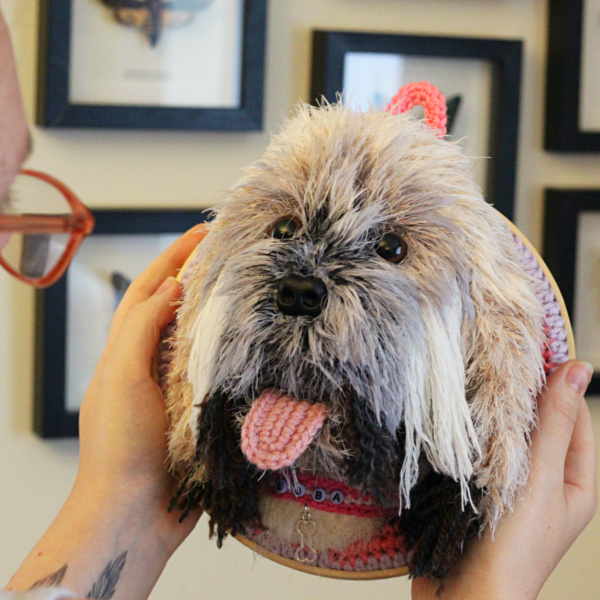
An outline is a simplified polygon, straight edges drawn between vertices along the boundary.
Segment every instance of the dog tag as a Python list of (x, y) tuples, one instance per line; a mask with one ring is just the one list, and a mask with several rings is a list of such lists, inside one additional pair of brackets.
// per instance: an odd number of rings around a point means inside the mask
[(316, 551), (312, 546), (312, 538), (317, 529), (317, 523), (312, 519), (307, 505), (305, 505), (303, 514), (301, 519), (296, 522), (296, 530), (300, 537), (300, 544), (294, 555), (296, 560), (302, 563), (309, 564), (316, 562), (318, 556)]
[(317, 526), (315, 521), (311, 520), (304, 520), (302, 519), (297, 522), (297, 530), (300, 534), (306, 538), (311, 538), (316, 532)]

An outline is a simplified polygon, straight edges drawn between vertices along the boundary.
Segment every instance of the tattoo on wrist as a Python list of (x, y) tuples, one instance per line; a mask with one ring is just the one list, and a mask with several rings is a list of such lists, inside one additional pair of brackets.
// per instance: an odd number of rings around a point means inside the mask
[(113, 561), (109, 562), (102, 572), (98, 580), (96, 581), (87, 595), (85, 599), (104, 600), (110, 600), (113, 596), (116, 590), (116, 586), (126, 561), (127, 551), (125, 551)]
[(40, 579), (33, 584), (30, 589), (33, 589), (41, 587), (59, 586), (64, 578), (67, 568), (67, 564), (64, 564), (59, 570), (44, 578)]
[[(90, 592), (86, 595), (86, 599), (95, 600), (111, 600), (115, 593), (117, 584), (126, 561), (127, 550), (117, 557), (114, 561), (110, 561), (103, 570), (98, 580), (94, 583)], [(62, 582), (67, 570), (68, 565), (64, 564), (59, 570), (44, 578), (40, 579), (33, 584), (30, 589), (33, 589), (42, 587), (59, 586)]]

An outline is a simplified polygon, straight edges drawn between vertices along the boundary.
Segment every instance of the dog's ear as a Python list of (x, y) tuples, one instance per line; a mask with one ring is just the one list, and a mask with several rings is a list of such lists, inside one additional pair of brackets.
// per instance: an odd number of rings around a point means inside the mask
[(424, 344), (421, 357), (417, 355), (419, 348), (414, 348), (412, 366), (419, 372), (407, 378), (412, 382), (405, 397), (405, 457), (401, 475), (400, 487), (406, 506), (410, 506), (410, 492), (418, 477), (420, 456), (422, 451), (435, 471), (449, 477), (458, 483), (463, 507), (471, 501), (469, 485), (473, 471), (473, 465), (480, 452), (477, 436), (472, 422), (465, 391), (465, 365), (462, 343), (462, 333), (465, 310), (458, 283), (450, 277), (444, 290), (444, 302), (436, 302), (424, 296), (420, 302), (424, 331)]
[(391, 100), (385, 110), (393, 115), (410, 111), (413, 107), (418, 105), (423, 107), (425, 114), (425, 123), (430, 127), (439, 131), (439, 137), (444, 137), (447, 130), (447, 107), (445, 98), (436, 86), (424, 81), (419, 83), (414, 82), (403, 86), (399, 91)]
[(170, 468), (175, 473), (186, 478), (189, 483), (199, 482), (202, 478), (201, 470), (196, 463), (196, 442), (193, 429), (190, 425), (195, 407), (195, 391), (189, 376), (189, 366), (195, 338), (194, 334), (198, 317), (198, 307), (202, 305), (203, 290), (210, 264), (206, 257), (210, 250), (205, 239), (202, 245), (197, 249), (194, 260), (189, 263), (183, 276), (185, 280), (185, 301), (178, 307), (175, 331), (171, 337), (163, 342), (169, 346), (169, 357), (163, 389), (169, 422), (169, 433), (168, 438)]
[(470, 293), (474, 310), (474, 328), (464, 337), (466, 373), (465, 386), (469, 397), (471, 417), (476, 430), (482, 453), (474, 468), (475, 484), (485, 492), (483, 523), (489, 522), (494, 526), (505, 510), (511, 506), (519, 489), (526, 483), (529, 468), (528, 437), (535, 423), (535, 399), (544, 382), (543, 348), (547, 342), (542, 304), (536, 296), (534, 279), (524, 270), (514, 238), (504, 218), (492, 208), (482, 204), (469, 207), (473, 223), (468, 226), (472, 244)]
[[(441, 312), (423, 310), (423, 314), (434, 325), (437, 318), (439, 327), (427, 333), (429, 363), (426, 377), (429, 387), (421, 398), (425, 403), (421, 421), (415, 423), (416, 449), (422, 446), (435, 469), (460, 482), (464, 498), (470, 462), (466, 460), (481, 451), (472, 468), (476, 486), (486, 492), (484, 503), (484, 522), (495, 523), (514, 499), (515, 495), (528, 477), (528, 436), (535, 422), (535, 398), (544, 380), (542, 351), (546, 341), (542, 306), (535, 294), (535, 283), (523, 267), (511, 232), (504, 218), (475, 194), (468, 193), (447, 208), (449, 221), (460, 225), (466, 236), (463, 259), (470, 267), (470, 298), (463, 298), (462, 308), (474, 313), (462, 323), (462, 358), (457, 355), (456, 328), (451, 330), (461, 309), (451, 298)], [(417, 104), (425, 108), (425, 124), (445, 136), (447, 123), (445, 98), (436, 87), (426, 82), (404, 85), (386, 108), (393, 114), (409, 111)], [(405, 494), (415, 479), (414, 471), (410, 477), (403, 472), (403, 490)], [(458, 367), (465, 369), (464, 390), (455, 377)], [(410, 408), (407, 404), (406, 421), (410, 427)], [(464, 420), (467, 401), (471, 419)], [(472, 426), (478, 439), (472, 442)], [(405, 464), (415, 465), (417, 457)], [(418, 416), (419, 412), (414, 405), (412, 413)], [(407, 447), (407, 459), (410, 454), (410, 443)]]

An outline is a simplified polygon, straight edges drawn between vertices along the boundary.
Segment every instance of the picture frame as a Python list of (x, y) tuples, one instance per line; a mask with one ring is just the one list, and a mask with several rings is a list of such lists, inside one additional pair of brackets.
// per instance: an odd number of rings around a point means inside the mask
[(161, 28), (159, 38), (143, 27), (129, 27), (124, 24), (125, 17), (114, 6), (134, 4), (149, 6), (149, 0), (40, 0), (38, 75), (36, 120), (38, 125), (54, 128), (166, 129), (171, 130), (262, 130), (263, 113), (267, 0), (179, 0), (172, 2), (161, 1), (151, 3), (165, 12), (182, 1), (182, 6), (198, 4), (198, 10), (187, 15), (188, 19), (183, 25)]
[[(333, 103), (342, 92), (351, 96), (356, 90), (344, 90), (345, 72), (351, 58), (358, 64), (364, 56), (379, 57), (383, 60), (395, 57), (403, 64), (402, 71), (414, 71), (417, 82), (428, 78), (428, 72), (442, 73), (446, 65), (450, 66), (454, 75), (462, 68), (466, 69), (465, 80), (473, 81), (476, 88), (478, 72), (486, 74), (486, 84), (479, 86), (487, 96), (485, 102), (470, 101), (472, 107), (485, 106), (480, 112), (485, 112), (486, 123), (477, 129), (487, 138), (484, 152), (490, 159), (481, 185), (487, 200), (509, 219), (513, 219), (516, 175), (521, 81), (522, 42), (518, 40), (483, 39), (317, 30), (313, 32), (312, 72), (310, 101), (316, 105), (323, 98)], [(383, 68), (377, 81), (386, 81), (388, 86), (395, 81), (398, 88), (408, 82), (396, 72), (393, 76)], [(367, 66), (364, 70), (369, 80), (376, 69)], [(438, 77), (430, 77), (429, 81), (435, 85)], [(444, 94), (443, 85), (438, 85)]]
[(546, 189), (545, 195), (544, 237), (542, 257), (552, 273), (561, 292), (574, 329), (578, 358), (589, 362), (594, 365), (594, 373), (587, 391), (588, 395), (600, 395), (600, 278), (600, 190)]
[(36, 301), (35, 391), (34, 400), (34, 432), (42, 438), (78, 437), (79, 407), (106, 342), (110, 323), (118, 302), (124, 293), (127, 281), (137, 276), (165, 247), (190, 228), (209, 219), (208, 210), (166, 210), (93, 210), (96, 223), (93, 233), (84, 240), (65, 276), (49, 288), (37, 290)]
[(597, 59), (600, 52), (600, 0), (550, 0), (549, 15), (546, 94), (545, 137), (545, 149), (550, 151), (573, 152), (600, 152), (600, 107), (597, 100), (600, 93), (600, 64)]

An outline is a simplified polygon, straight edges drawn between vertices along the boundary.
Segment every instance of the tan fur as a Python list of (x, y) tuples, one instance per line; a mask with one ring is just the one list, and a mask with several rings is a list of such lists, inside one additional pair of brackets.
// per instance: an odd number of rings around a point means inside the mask
[[(229, 266), (232, 239), (236, 258), (265, 240), (266, 228), (279, 217), (297, 213), (304, 206), (328, 195), (339, 235), (348, 237), (374, 223), (391, 223), (403, 230), (412, 252), (402, 269), (407, 281), (419, 282), (423, 272), (446, 272), (450, 265), (469, 276), (469, 291), (473, 312), (462, 324), (459, 356), (450, 344), (447, 354), (464, 367), (464, 394), (448, 410), (441, 394), (433, 400), (425, 395), (425, 383), (418, 378), (432, 378), (431, 364), (416, 368), (407, 375), (413, 393), (398, 412), (410, 432), (401, 484), (407, 494), (417, 480), (419, 454), (424, 450), (435, 469), (465, 483), (473, 472), (478, 487), (487, 490), (484, 521), (494, 525), (512, 503), (528, 477), (528, 436), (535, 422), (534, 399), (544, 380), (541, 347), (545, 341), (542, 308), (534, 295), (534, 283), (521, 266), (512, 236), (502, 217), (485, 203), (471, 177), (470, 162), (458, 147), (441, 140), (405, 115), (392, 116), (374, 111), (357, 115), (338, 105), (318, 109), (303, 107), (273, 141), (262, 159), (248, 169), (247, 175), (229, 194), (201, 247), (201, 261), (194, 269), (179, 312), (174, 357), (168, 382), (167, 405), (171, 425), (169, 448), (172, 470), (202, 481), (202, 469), (193, 465), (195, 443), (189, 423), (194, 406), (205, 400), (195, 397), (187, 372), (192, 343), (191, 336), (198, 314), (221, 272)], [(347, 327), (336, 333), (347, 355), (360, 353), (361, 338), (349, 319)], [(378, 394), (373, 399), (375, 414), (386, 411), (394, 417), (394, 407), (381, 407)], [(452, 416), (452, 429), (444, 433), (446, 409)], [(361, 211), (351, 208), (362, 201)], [(323, 339), (332, 333), (323, 329)], [(321, 277), (317, 262), (314, 272)]]
[[(173, 356), (168, 377), (166, 398), (167, 412), (170, 424), (168, 452), (172, 471), (182, 476), (190, 472), (195, 453), (195, 443), (190, 425), (190, 417), (192, 409), (194, 393), (188, 377), (188, 366), (191, 349), (191, 334), (195, 319), (196, 307), (200, 304), (201, 298), (200, 294), (204, 281), (204, 275), (208, 268), (208, 264), (204, 263), (194, 268), (194, 273), (185, 288), (185, 302), (182, 302), (178, 310), (177, 323), (178, 327), (175, 338), (177, 349)], [(193, 470), (193, 480), (201, 481), (201, 472)]]

